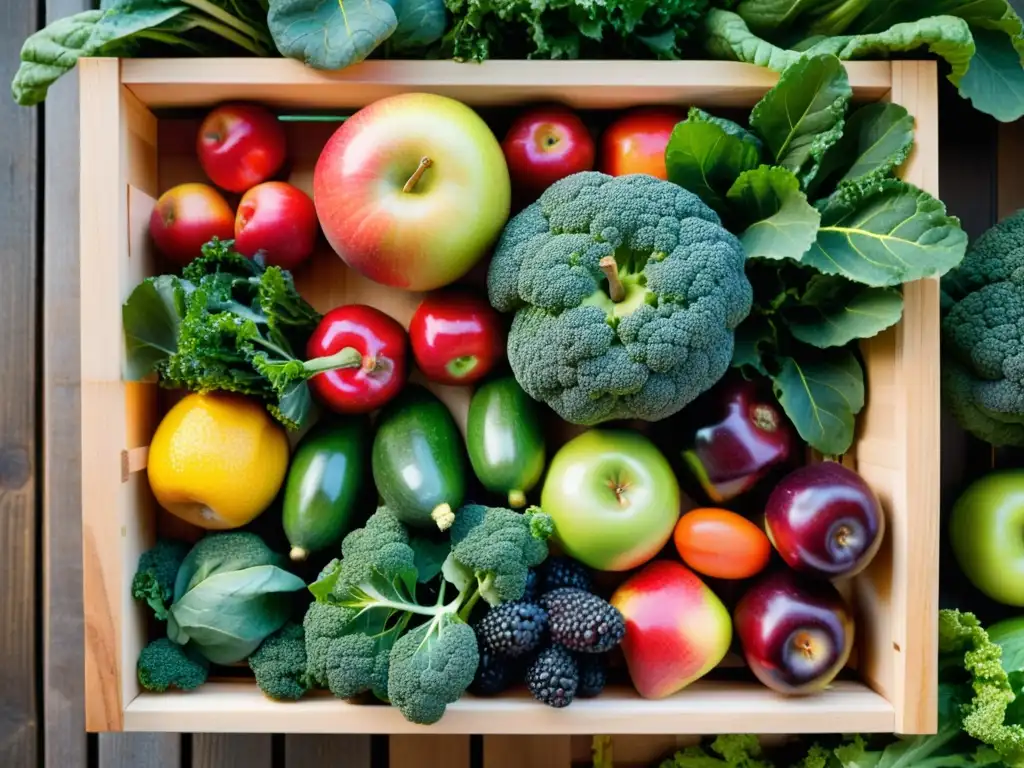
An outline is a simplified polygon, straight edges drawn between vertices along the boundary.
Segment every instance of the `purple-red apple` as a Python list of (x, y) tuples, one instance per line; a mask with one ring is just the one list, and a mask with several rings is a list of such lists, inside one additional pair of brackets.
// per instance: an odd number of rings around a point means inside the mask
[(595, 144), (586, 126), (577, 114), (562, 105), (529, 110), (521, 114), (513, 121), (502, 143), (503, 148), (515, 192), (527, 202), (532, 202), (551, 184), (573, 173), (593, 170), (595, 158)]
[(623, 583), (609, 600), (623, 615), (626, 625), (625, 635), (620, 643), (632, 683), (641, 696), (652, 699), (663, 698), (681, 690), (714, 669), (728, 652), (732, 638), (732, 625), (728, 611), (714, 592), (690, 569), (678, 562), (659, 560), (650, 563)]
[(792, 570), (783, 569), (764, 576), (742, 596), (734, 612), (735, 627), (747, 664), (762, 683), (773, 690), (786, 694), (801, 694), (819, 691), (827, 687), (847, 663), (853, 646), (854, 624), (852, 609), (831, 582), (803, 577)]
[(682, 452), (685, 464), (700, 484), (710, 500), (719, 503), (730, 500), (750, 490), (774, 468), (789, 459), (795, 440), (793, 432), (776, 399), (754, 382), (735, 375), (713, 390), (702, 402), (707, 409), (707, 418), (695, 432), (691, 444)]
[(541, 493), (541, 507), (555, 522), (555, 540), (567, 554), (589, 567), (603, 571), (625, 571), (638, 567), (653, 558), (669, 541), (680, 513), (681, 493), (669, 462), (650, 440), (637, 432), (609, 429), (589, 429), (563, 445), (551, 460)]
[(786, 475), (772, 491), (765, 509), (765, 528), (770, 540), (785, 562), (794, 570), (826, 578), (848, 577), (860, 572), (870, 563), (879, 550), (885, 532), (885, 517), (878, 497), (860, 475), (833, 460), (804, 466)]
[(315, 210), (311, 199), (301, 190), (287, 182), (269, 181), (258, 185), (248, 190), (240, 201), (235, 221), (235, 247), (238, 252), (250, 258), (261, 252), (265, 264), (294, 270), (306, 262), (313, 252), (319, 230)]
[(427, 291), (449, 284), (466, 274), (488, 251), (503, 229), (510, 211), (511, 190), (508, 169), (499, 142), (481, 117), (469, 107), (449, 97), (426, 93), (406, 93), (379, 99), (355, 113), (332, 135), (319, 156), (314, 172), (313, 197), (319, 219), (328, 242), (350, 267), (377, 283), (412, 291)]

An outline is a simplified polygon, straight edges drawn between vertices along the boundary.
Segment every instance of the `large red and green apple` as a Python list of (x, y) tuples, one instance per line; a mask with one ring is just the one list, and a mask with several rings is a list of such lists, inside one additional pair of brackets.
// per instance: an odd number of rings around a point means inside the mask
[(473, 109), (451, 98), (429, 93), (408, 93), (382, 98), (357, 111), (338, 128), (322, 150), (314, 170), (313, 198), (321, 225), (329, 244), (350, 267), (377, 283), (412, 291), (427, 291), (447, 285), (465, 275), (489, 250), (503, 229), (510, 211), (511, 190), (508, 169), (499, 142), (483, 119)]
[(552, 458), (541, 494), (541, 507), (554, 519), (556, 541), (568, 555), (594, 569), (604, 571), (627, 571), (644, 564), (658, 554), (670, 538), (680, 514), (681, 493), (669, 462), (652, 442), (638, 432), (610, 429), (589, 429), (563, 445)]
[(620, 644), (633, 685), (641, 696), (652, 699), (664, 698), (681, 690), (714, 669), (728, 652), (732, 639), (732, 624), (728, 610), (717, 596), (692, 570), (675, 561), (655, 560), (633, 575), (616, 590), (609, 601), (623, 614), (627, 630)]
[(1013, 469), (992, 472), (972, 483), (955, 502), (950, 519), (950, 539), (953, 552), (963, 573), (978, 589), (992, 599), (1007, 605), (1024, 607), (1024, 470)]

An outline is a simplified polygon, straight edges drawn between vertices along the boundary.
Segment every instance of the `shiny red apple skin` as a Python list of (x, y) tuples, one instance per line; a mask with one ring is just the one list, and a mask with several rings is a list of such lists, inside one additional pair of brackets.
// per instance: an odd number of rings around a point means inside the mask
[(600, 165), (599, 170), (613, 176), (636, 174), (648, 174), (660, 179), (667, 179), (665, 156), (666, 147), (674, 127), (687, 116), (684, 111), (668, 107), (647, 107), (633, 110), (623, 115), (606, 128), (601, 138)]
[(595, 143), (587, 127), (576, 113), (564, 106), (549, 106), (529, 110), (519, 115), (509, 128), (502, 142), (502, 149), (506, 159), (514, 191), (523, 198), (535, 199), (551, 184), (573, 173), (593, 170), (595, 159)]
[(847, 663), (853, 646), (855, 631), (852, 609), (831, 582), (804, 577), (789, 569), (782, 569), (764, 576), (741, 597), (734, 612), (734, 624), (747, 664), (761, 682), (778, 693), (796, 695), (818, 692), (828, 686)]
[[(462, 277), (487, 254), (506, 224), (511, 206), (511, 186), (506, 163), (499, 142), (485, 122), (471, 108), (451, 98), (429, 93), (404, 93), (374, 101), (346, 120), (325, 144), (314, 170), (313, 197), (320, 223), (328, 242), (348, 266), (376, 283), (410, 291), (427, 291), (443, 287)], [(417, 177), (423, 159), (430, 163)]]
[(626, 623), (626, 632), (620, 646), (624, 655), (631, 680), (638, 693), (645, 698), (660, 699), (676, 693), (708, 673), (720, 663), (728, 651), (732, 640), (732, 624), (728, 611), (714, 592), (690, 569), (678, 562), (669, 560), (654, 560), (636, 572), (615, 591), (610, 601), (622, 614)]
[(271, 112), (259, 105), (242, 103), (230, 103), (217, 106), (207, 114), (200, 126), (196, 141), (196, 152), (204, 172), (220, 188), (239, 194), (273, 177), (283, 165), (287, 154), (287, 139), (284, 127)]
[(796, 443), (795, 435), (776, 398), (754, 381), (747, 380), (740, 376), (731, 376), (707, 395), (701, 403), (708, 417), (694, 432), (693, 439), (683, 453), (684, 461), (711, 501), (719, 503), (731, 500), (751, 490), (776, 467), (788, 461)]
[(239, 204), (235, 220), (235, 247), (238, 252), (251, 258), (261, 251), (265, 264), (293, 270), (305, 263), (314, 251), (318, 230), (318, 223), (313, 202), (305, 192), (286, 182), (271, 181), (259, 184), (246, 192)]
[(765, 528), (770, 540), (785, 562), (795, 570), (822, 578), (836, 578), (853, 576), (863, 570), (875, 556), (880, 548), (886, 528), (885, 516), (878, 497), (866, 482), (854, 471), (834, 461), (826, 461), (801, 467), (786, 475), (773, 489), (765, 507)]
[(476, 295), (450, 289), (429, 294), (416, 309), (409, 325), (409, 336), (416, 365), (428, 380), (449, 385), (467, 385), (478, 381), (488, 374), (504, 356), (505, 338), (499, 315), (486, 300)]
[(234, 235), (234, 215), (229, 205), (219, 191), (208, 185), (200, 183), (185, 183), (173, 187), (162, 194), (157, 201), (150, 216), (149, 231), (154, 244), (159, 252), (177, 265), (184, 266), (200, 255), (202, 246), (215, 237), (224, 240), (231, 240)]

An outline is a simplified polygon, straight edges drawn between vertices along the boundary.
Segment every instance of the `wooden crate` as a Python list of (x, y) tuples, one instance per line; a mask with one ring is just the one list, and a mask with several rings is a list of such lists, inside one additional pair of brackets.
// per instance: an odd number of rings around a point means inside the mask
[[(780, 697), (754, 681), (703, 680), (666, 700), (646, 701), (624, 687), (555, 711), (523, 695), (483, 700), (465, 695), (434, 727), (413, 726), (393, 708), (350, 704), (323, 693), (294, 703), (275, 703), (263, 697), (252, 681), (210, 682), (192, 693), (142, 693), (135, 677), (135, 661), (147, 639), (145, 611), (131, 599), (129, 585), (139, 556), (153, 541), (159, 516), (145, 474), (147, 447), (160, 415), (156, 383), (123, 381), (124, 345), (119, 307), (136, 283), (159, 268), (145, 236), (148, 217), (158, 193), (179, 181), (203, 180), (191, 151), (196, 115), (225, 99), (252, 99), (283, 110), (350, 110), (397, 91), (429, 91), (452, 96), (476, 107), (495, 107), (556, 99), (579, 108), (612, 110), (645, 103), (748, 110), (777, 79), (773, 73), (753, 66), (721, 62), (491, 62), (481, 66), (443, 62), (368, 62), (337, 73), (321, 73), (286, 60), (140, 60), (92, 59), (81, 61), (81, 281), (83, 501), (87, 726), (90, 731), (285, 732), (491, 734), (660, 734), (866, 732), (928, 733), (936, 728), (939, 469), (939, 347), (937, 283), (932, 279), (905, 285), (905, 313), (901, 324), (863, 345), (869, 394), (855, 447), (845, 459), (878, 490), (890, 519), (886, 543), (869, 570), (849, 584), (859, 614), (856, 675), (813, 697)], [(847, 65), (856, 101), (894, 99), (917, 119), (916, 148), (902, 170), (905, 178), (937, 195), (936, 68), (931, 62), (866, 62)], [(419, 297), (368, 283), (327, 251), (296, 277), (300, 288), (320, 310), (354, 299), (376, 304), (406, 323)], [(309, 190), (313, 165), (332, 125), (291, 123), (292, 181)], [(462, 423), (465, 413), (465, 392), (437, 389)]]

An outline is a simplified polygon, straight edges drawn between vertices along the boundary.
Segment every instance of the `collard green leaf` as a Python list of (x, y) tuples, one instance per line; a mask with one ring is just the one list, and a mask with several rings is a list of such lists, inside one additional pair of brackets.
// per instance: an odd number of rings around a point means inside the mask
[(283, 557), (271, 550), (259, 536), (249, 531), (230, 531), (209, 535), (199, 540), (188, 553), (179, 568), (175, 579), (174, 600), (178, 601), (187, 593), (207, 579), (220, 574), (238, 571), (266, 565), (279, 565), (283, 563)]
[(852, 94), (845, 68), (839, 59), (831, 55), (816, 55), (802, 58), (783, 71), (777, 84), (756, 104), (751, 113), (750, 124), (762, 139), (775, 162), (793, 172), (804, 187), (815, 177), (824, 154), (839, 138), (842, 133), (846, 109)]
[(821, 214), (808, 203), (796, 177), (791, 171), (783, 167), (763, 165), (755, 169), (744, 172), (727, 192), (731, 210), (737, 213), (745, 228), (739, 236), (748, 257), (778, 260), (787, 258), (798, 261), (816, 239)]
[(441, 573), (443, 563), (451, 551), (451, 542), (444, 539), (438, 540), (417, 536), (411, 538), (409, 544), (414, 552), (414, 560), (417, 571), (417, 579), (419, 583), (429, 582)]
[(326, 70), (338, 70), (362, 61), (395, 32), (398, 22), (394, 9), (386, 0), (269, 0), (268, 24), (276, 46), (282, 55), (302, 61), (310, 67)]
[(808, 11), (822, 5), (821, 0), (741, 0), (736, 9), (736, 13), (740, 16), (753, 32), (765, 35), (778, 34), (790, 28)]
[(285, 593), (301, 590), (306, 585), (299, 577), (276, 566), (265, 565), (219, 573), (203, 580), (170, 607), (168, 621), (169, 638), (180, 643), (183, 636), (196, 645), (204, 656), (214, 663), (229, 664), (246, 659), (268, 635), (279, 629), (289, 618), (290, 604)]
[(735, 13), (716, 8), (711, 10), (706, 14), (703, 35), (705, 49), (713, 58), (725, 60), (734, 60), (768, 68), (779, 73), (800, 58), (800, 53), (770, 43), (752, 32), (742, 18)]
[(786, 324), (791, 334), (798, 340), (819, 348), (841, 347), (854, 340), (872, 337), (898, 322), (902, 314), (903, 302), (901, 293), (898, 289), (871, 287), (851, 282), (838, 275), (815, 275), (810, 281), (798, 305), (786, 314)]
[(959, 83), (961, 95), (970, 100), (975, 108), (990, 115), (1003, 122), (1012, 122), (1024, 116), (1024, 60), (1007, 35), (985, 29), (974, 29), (975, 54), (971, 61), (970, 68)]
[(711, 207), (721, 214), (725, 212), (725, 195), (742, 172), (757, 167), (760, 158), (761, 142), (754, 135), (732, 122), (713, 117), (697, 108), (691, 108), (686, 119), (675, 126), (667, 146), (665, 159), (669, 180), (695, 193)]
[(397, 53), (404, 53), (420, 50), (434, 43), (443, 36), (446, 26), (446, 18), (444, 0), (388, 0), (397, 18), (397, 26), (388, 41), (391, 50)]
[(854, 281), (873, 286), (892, 286), (922, 278), (942, 275), (960, 263), (966, 251), (967, 237), (956, 217), (947, 216), (944, 204), (921, 190), (898, 179), (869, 180), (865, 183), (855, 182), (842, 184), (835, 194), (817, 204), (822, 215), (817, 240), (804, 256), (803, 262), (826, 274), (840, 274)]
[(822, 189), (833, 189), (839, 182), (859, 180), (869, 175), (882, 176), (891, 175), (906, 159), (914, 143), (914, 119), (903, 106), (889, 102), (878, 102), (865, 105), (853, 112), (847, 121), (843, 135), (825, 154), (820, 173), (811, 186), (813, 194)]
[(853, 442), (856, 415), (864, 406), (864, 381), (863, 370), (858, 360), (850, 350), (843, 348), (824, 351), (807, 347), (795, 350), (795, 356), (779, 357), (780, 371), (772, 377), (774, 393), (802, 439), (812, 447), (825, 455), (839, 455), (845, 453)]
[(128, 380), (140, 380), (152, 373), (158, 363), (176, 352), (178, 328), (185, 313), (185, 283), (174, 275), (163, 275), (141, 282), (132, 292), (122, 308), (122, 322), (126, 339), (126, 370), (125, 375)]
[(748, 368), (752, 369), (763, 375), (767, 375), (768, 371), (763, 359), (764, 355), (773, 351), (777, 342), (775, 329), (770, 320), (762, 314), (751, 314), (739, 325), (734, 334), (735, 340), (733, 356), (731, 363), (732, 367), (741, 369)]

